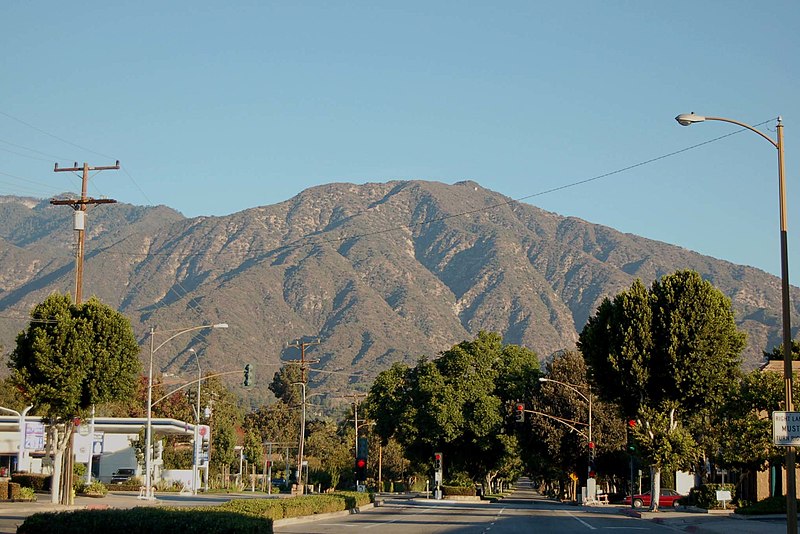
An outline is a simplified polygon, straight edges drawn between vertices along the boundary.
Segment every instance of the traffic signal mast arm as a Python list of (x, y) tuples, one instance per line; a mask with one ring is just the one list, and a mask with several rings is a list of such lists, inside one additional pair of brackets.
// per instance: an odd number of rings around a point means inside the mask
[(589, 427), (588, 423), (581, 422), (558, 417), (545, 413), (532, 410), (525, 409), (524, 412), (530, 413), (552, 419), (566, 426), (588, 440), (590, 440), (589, 435), (585, 432), (577, 428), (576, 425), (578, 426)]
[(213, 374), (205, 376), (199, 379), (196, 379), (186, 383), (175, 389), (167, 393), (152, 403), (151, 406), (152, 407), (177, 392), (190, 386), (207, 379), (212, 378), (234, 374), (238, 374), (242, 372), (240, 369), (235, 371), (230, 371), (218, 373)]

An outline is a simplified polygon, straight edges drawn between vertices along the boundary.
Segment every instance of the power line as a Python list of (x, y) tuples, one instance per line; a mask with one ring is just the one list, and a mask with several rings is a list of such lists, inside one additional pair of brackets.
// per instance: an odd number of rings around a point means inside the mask
[(115, 159), (114, 157), (94, 151), (90, 149), (77, 144), (41, 129), (29, 123), (2, 111), (0, 111), (0, 115), (4, 116), (20, 123), (38, 132), (58, 140), (69, 145), (91, 153), (108, 159)]

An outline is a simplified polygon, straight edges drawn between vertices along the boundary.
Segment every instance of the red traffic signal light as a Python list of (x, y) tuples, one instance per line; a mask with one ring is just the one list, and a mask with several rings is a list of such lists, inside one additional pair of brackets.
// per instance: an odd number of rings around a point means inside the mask
[(636, 421), (633, 419), (629, 419), (627, 423), (629, 429), (633, 429), (636, 425)]
[(516, 418), (516, 422), (520, 423), (525, 421), (525, 413), (524, 415), (525, 405), (522, 403), (517, 403), (515, 406)]
[(589, 449), (594, 449), (595, 447), (595, 443), (591, 441), (587, 443), (589, 444), (588, 445)]
[(362, 469), (364, 469), (366, 466), (366, 460), (362, 458), (358, 458), (356, 462), (356, 464), (357, 468)]

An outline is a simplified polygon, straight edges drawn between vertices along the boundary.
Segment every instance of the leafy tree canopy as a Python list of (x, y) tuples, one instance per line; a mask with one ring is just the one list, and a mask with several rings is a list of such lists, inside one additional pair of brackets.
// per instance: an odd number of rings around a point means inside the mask
[(130, 396), (134, 391), (141, 365), (138, 358), (139, 348), (127, 318), (94, 298), (81, 305), (74, 305), (68, 295), (53, 294), (32, 309), (30, 325), (18, 335), (16, 347), (11, 355), (9, 363), (14, 381), (34, 405), (44, 407), (47, 416), (62, 420), (78, 415), (94, 404), (99, 404)]
[(386, 443), (392, 436), (405, 448), (410, 459), (424, 465), (428, 463), (435, 450), (445, 454), (446, 473), (464, 473), (474, 480), (490, 477), (504, 467), (515, 468), (516, 464), (509, 460), (509, 454), (518, 455), (516, 439), (510, 440), (499, 437), (511, 426), (510, 402), (516, 400), (526, 391), (532, 391), (538, 378), (538, 359), (535, 353), (523, 348), (503, 344), (500, 335), (481, 331), (475, 339), (457, 344), (433, 361), (421, 359), (413, 369), (397, 364), (379, 375), (372, 387), (366, 404), (370, 419), (376, 421), (376, 431)]

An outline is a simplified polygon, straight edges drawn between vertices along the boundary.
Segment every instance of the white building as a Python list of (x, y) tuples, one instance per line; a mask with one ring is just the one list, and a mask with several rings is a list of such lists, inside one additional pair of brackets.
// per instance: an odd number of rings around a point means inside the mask
[[(143, 476), (143, 467), (138, 465), (133, 442), (138, 440), (139, 434), (146, 425), (146, 418), (123, 418), (95, 417), (94, 422), (94, 436), (89, 436), (90, 420), (84, 421), (75, 433), (74, 452), (78, 463), (88, 463), (91, 450), (93, 478), (108, 483), (119, 469), (133, 469), (137, 476)], [(13, 472), (20, 471), (49, 474), (51, 461), (46, 452), (46, 436), (41, 417), (27, 416), (0, 415), (0, 476), (7, 476)], [(194, 436), (195, 425), (174, 419), (154, 418), (152, 422), (153, 443), (157, 443), (164, 436), (173, 435)], [(160, 465), (155, 461), (154, 481), (161, 480)], [(200, 426), (199, 431), (204, 437), (208, 435), (208, 427)]]

